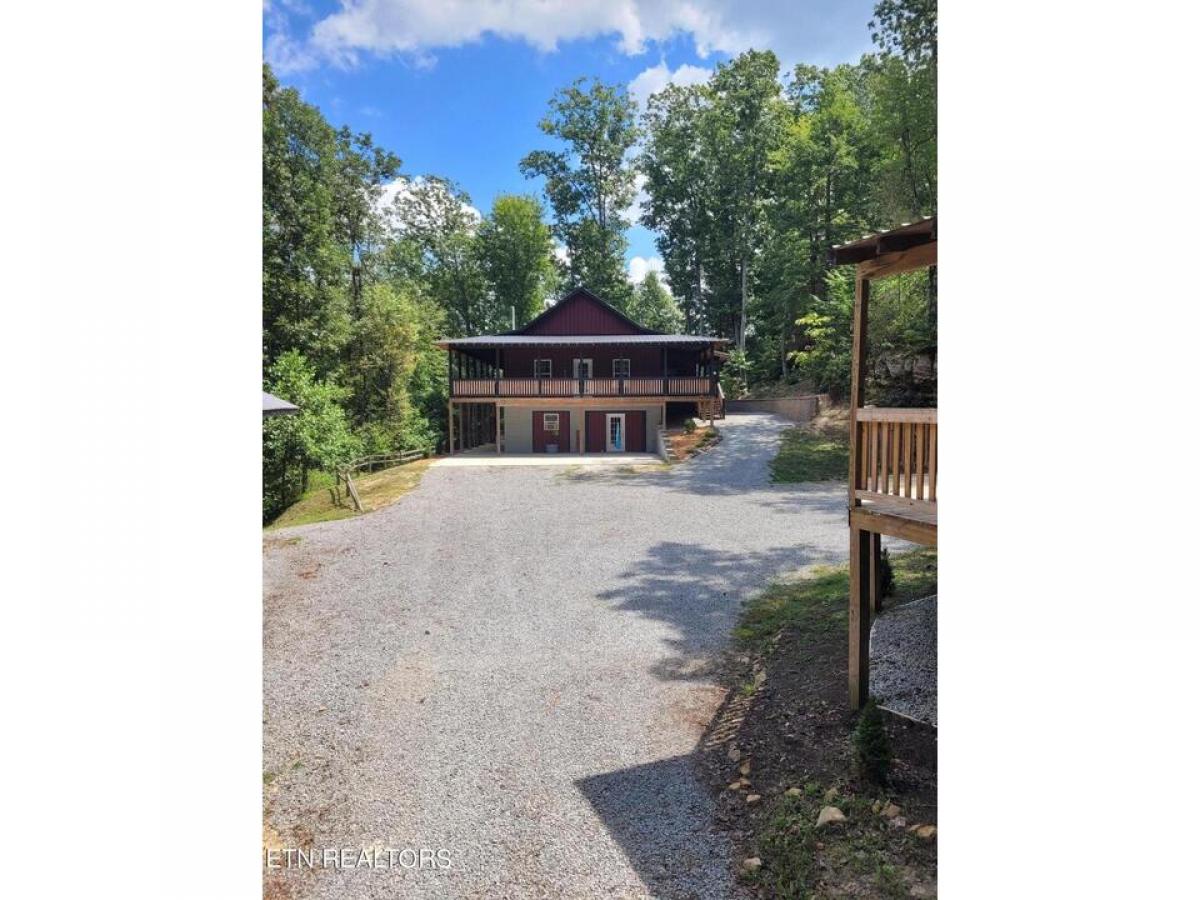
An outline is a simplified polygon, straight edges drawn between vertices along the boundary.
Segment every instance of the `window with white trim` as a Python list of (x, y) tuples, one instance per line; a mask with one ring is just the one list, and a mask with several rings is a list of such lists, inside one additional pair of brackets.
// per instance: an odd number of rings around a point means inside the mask
[(628, 378), (630, 375), (630, 358), (615, 358), (612, 363), (613, 375), (614, 378)]
[(539, 378), (552, 378), (552, 359), (535, 359), (534, 364), (534, 377)]
[(543, 413), (543, 430), (548, 433), (558, 433), (560, 428), (559, 421), (559, 413)]

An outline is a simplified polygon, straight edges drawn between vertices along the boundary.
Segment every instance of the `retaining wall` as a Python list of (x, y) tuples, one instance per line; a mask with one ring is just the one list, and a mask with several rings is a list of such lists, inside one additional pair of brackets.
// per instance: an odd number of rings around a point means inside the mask
[(799, 423), (806, 423), (816, 416), (823, 404), (828, 405), (829, 401), (828, 395), (811, 394), (788, 398), (766, 399), (726, 400), (726, 413), (773, 413)]

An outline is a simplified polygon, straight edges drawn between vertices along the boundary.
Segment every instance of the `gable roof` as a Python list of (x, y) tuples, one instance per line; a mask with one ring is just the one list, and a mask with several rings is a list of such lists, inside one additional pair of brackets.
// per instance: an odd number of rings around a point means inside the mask
[(434, 343), (441, 348), (488, 348), (508, 346), (567, 346), (572, 345), (637, 344), (656, 346), (718, 344), (729, 343), (728, 339), (708, 336), (671, 334), (654, 331), (639, 324), (585, 288), (576, 288), (521, 328), (498, 334), (459, 338), (444, 338)]
[(507, 333), (513, 335), (564, 335), (655, 334), (656, 332), (639, 324), (585, 288), (575, 288), (550, 307), (520, 328)]

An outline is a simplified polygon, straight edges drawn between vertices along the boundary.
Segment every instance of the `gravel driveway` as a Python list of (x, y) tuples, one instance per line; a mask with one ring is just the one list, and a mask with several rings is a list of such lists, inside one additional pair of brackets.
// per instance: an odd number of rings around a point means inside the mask
[(449, 849), (450, 867), (292, 871), (268, 879), (268, 894), (302, 897), (729, 897), (734, 890), (727, 843), (711, 824), (711, 798), (693, 774), (691, 754), (723, 695), (706, 672), (706, 662), (724, 645), (742, 600), (780, 572), (847, 557), (844, 486), (770, 486), (766, 469), (786, 422), (766, 415), (737, 415), (720, 423), (724, 438), (712, 451), (669, 471), (631, 475), (612, 468), (574, 473), (548, 468), (431, 468), (418, 489), (389, 508), (365, 517), (275, 532), (264, 542), (264, 768), (267, 844), (281, 847)]

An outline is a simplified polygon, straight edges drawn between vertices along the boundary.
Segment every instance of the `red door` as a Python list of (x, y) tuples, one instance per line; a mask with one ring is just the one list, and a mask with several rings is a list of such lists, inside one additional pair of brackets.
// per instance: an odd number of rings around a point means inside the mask
[(533, 410), (533, 436), (532, 445), (534, 453), (569, 453), (571, 446), (570, 415), (569, 411), (551, 411)]
[(588, 453), (601, 453), (605, 451), (605, 413), (597, 411), (586, 411), (585, 416), (586, 429), (585, 448)]
[(626, 415), (627, 449), (631, 452), (646, 452), (646, 411), (627, 411)]

